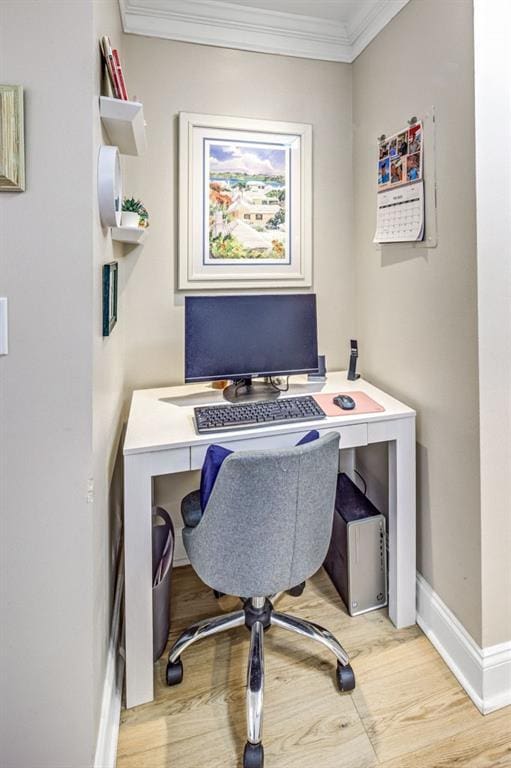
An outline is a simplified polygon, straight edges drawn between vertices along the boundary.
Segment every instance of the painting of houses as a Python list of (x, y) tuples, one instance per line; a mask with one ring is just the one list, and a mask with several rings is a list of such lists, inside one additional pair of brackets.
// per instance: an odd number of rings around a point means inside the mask
[(205, 263), (216, 263), (234, 260), (249, 261), (263, 259), (280, 264), (288, 259), (289, 225), (288, 205), (289, 201), (289, 147), (278, 145), (225, 140), (221, 141), (206, 140), (205, 166), (207, 175), (206, 189), (208, 197), (205, 206), (207, 212), (208, 230), (205, 234)]

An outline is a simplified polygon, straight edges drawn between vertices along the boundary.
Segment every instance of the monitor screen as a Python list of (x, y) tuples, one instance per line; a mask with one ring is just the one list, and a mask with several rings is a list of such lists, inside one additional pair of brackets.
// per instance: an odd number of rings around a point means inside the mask
[(316, 307), (316, 298), (314, 294), (259, 295), (192, 297), (185, 297), (185, 381), (195, 381), (221, 379), (240, 379), (254, 376), (299, 374), (317, 370), (318, 364)]

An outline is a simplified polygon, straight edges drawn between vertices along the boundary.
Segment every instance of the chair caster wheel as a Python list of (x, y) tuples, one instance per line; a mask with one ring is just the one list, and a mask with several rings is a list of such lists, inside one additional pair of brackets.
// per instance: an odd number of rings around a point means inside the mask
[(183, 666), (182, 662), (179, 658), (176, 662), (168, 662), (166, 669), (166, 677), (167, 685), (171, 686), (176, 685), (182, 682), (183, 676)]
[(299, 596), (304, 592), (305, 586), (305, 582), (302, 582), (302, 583), (288, 590), (287, 591), (288, 594), (294, 597), (298, 597)]
[(352, 668), (350, 665), (344, 666), (338, 662), (337, 666), (336, 675), (339, 690), (342, 692), (346, 692), (351, 691), (355, 688), (355, 676)]
[(245, 746), (243, 757), (243, 768), (263, 768), (264, 764), (264, 750), (262, 744), (252, 744), (248, 741)]

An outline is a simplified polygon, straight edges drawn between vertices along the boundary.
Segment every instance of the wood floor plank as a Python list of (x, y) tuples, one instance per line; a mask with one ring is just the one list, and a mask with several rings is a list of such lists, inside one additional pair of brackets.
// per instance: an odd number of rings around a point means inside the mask
[(478, 728), (483, 718), (441, 659), (437, 658), (417, 665), (411, 676), (408, 670), (400, 670), (398, 665), (394, 675), (382, 677), (369, 683), (362, 678), (353, 696), (353, 700), (379, 759), (383, 763), (391, 759), (396, 759), (411, 750), (423, 749), (433, 744), (440, 738), (451, 737), (470, 728)]
[(471, 727), (451, 737), (439, 739), (427, 749), (418, 751), (409, 752), (400, 758), (383, 763), (382, 768), (451, 768), (511, 768), (511, 707), (504, 710), (485, 716), (482, 723), (476, 727)]
[[(295, 765), (308, 754), (310, 761), (321, 751), (323, 765), (337, 766), (340, 753), (350, 755), (345, 764), (347, 768), (378, 765), (371, 745), (349, 695), (339, 695), (334, 682), (334, 664), (327, 671), (304, 665), (296, 675), (289, 665), (282, 669), (278, 659), (266, 654), (267, 684), (265, 688), (265, 741), (268, 761), (273, 754), (275, 765)], [(142, 766), (148, 764), (149, 756), (145, 754), (149, 744), (155, 768), (170, 757), (181, 768), (191, 768), (200, 764), (198, 760), (199, 750), (208, 744), (208, 752), (218, 750), (227, 765), (236, 765), (245, 743), (245, 690), (241, 680), (239, 685), (230, 688), (230, 694), (192, 709), (171, 710), (173, 695), (185, 690), (185, 682), (177, 689), (169, 689), (164, 700), (153, 703), (155, 718), (123, 725), (119, 747), (118, 767), (136, 766), (138, 755)], [(245, 662), (248, 649), (248, 641), (243, 654)], [(156, 711), (163, 713), (157, 718)]]
[[(297, 599), (284, 594), (275, 605), (279, 609), (324, 625), (337, 636), (350, 655), (357, 679), (357, 689), (351, 694), (340, 695), (335, 684), (335, 660), (325, 647), (275, 627), (265, 633), (265, 665), (264, 738), (266, 765), (281, 768), (307, 768), (318, 763), (324, 768), (447, 768), (511, 768), (510, 750), (504, 734), (509, 725), (505, 711), (482, 718), (418, 626), (396, 631), (384, 609), (353, 618), (348, 615), (326, 574), (321, 572), (308, 582), (305, 592)], [(250, 634), (242, 627), (191, 646), (184, 655), (184, 679), (181, 685), (168, 689), (165, 680), (166, 654), (155, 667), (155, 701), (122, 712), (116, 768), (197, 768), (207, 763), (208, 768), (239, 767), (245, 741), (245, 682)], [(192, 622), (238, 608), (239, 602), (229, 596), (216, 601), (211, 590), (204, 586), (189, 567), (174, 571), (171, 642)]]

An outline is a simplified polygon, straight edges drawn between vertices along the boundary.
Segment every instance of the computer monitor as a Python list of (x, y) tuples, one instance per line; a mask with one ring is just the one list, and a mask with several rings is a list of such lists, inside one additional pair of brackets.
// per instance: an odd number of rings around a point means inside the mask
[(185, 297), (185, 381), (190, 382), (229, 379), (235, 383), (224, 390), (224, 396), (229, 400), (275, 397), (280, 394), (271, 383), (252, 382), (254, 377), (270, 377), (308, 373), (318, 370), (316, 299), (315, 294), (282, 294), (278, 295), (242, 295)]

